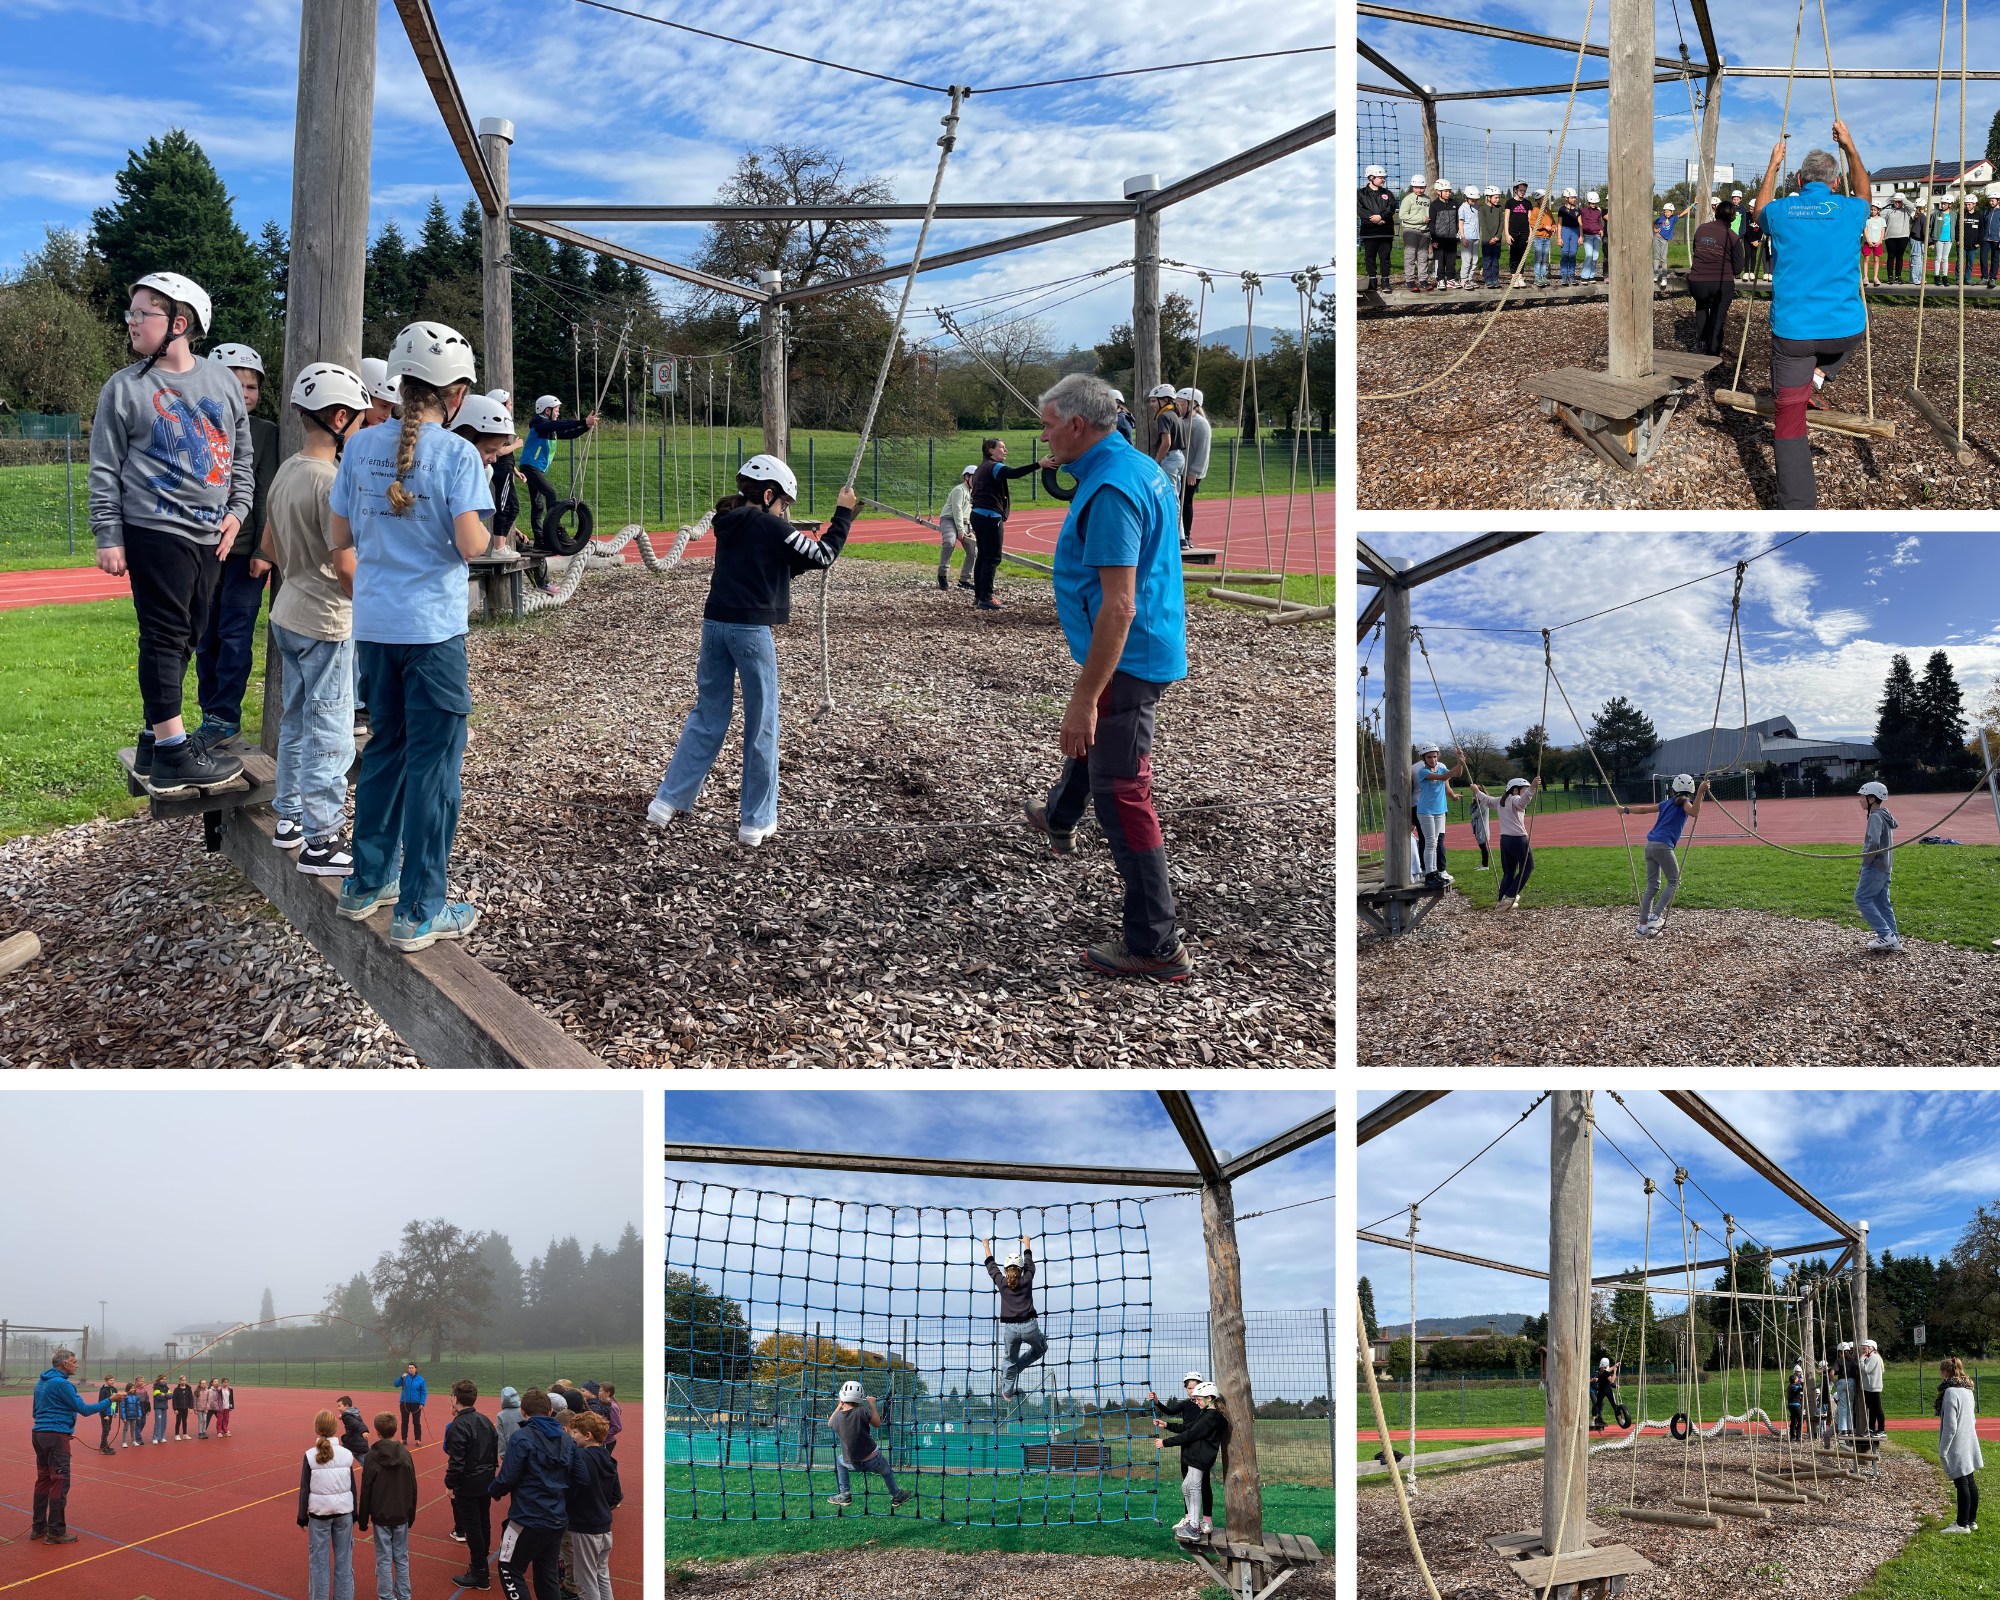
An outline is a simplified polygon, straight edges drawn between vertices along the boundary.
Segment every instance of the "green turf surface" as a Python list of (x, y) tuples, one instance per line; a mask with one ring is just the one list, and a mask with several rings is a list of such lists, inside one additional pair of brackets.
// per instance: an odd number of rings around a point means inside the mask
[[(2000, 1492), (2000, 1452), (1994, 1462), (1977, 1473), (1985, 1531), (1968, 1536), (1946, 1534), (1941, 1531), (1956, 1515), (1953, 1488), (1939, 1470), (1937, 1492), (1932, 1502), (1933, 1516), (1926, 1519), (1905, 1548), (1878, 1569), (1869, 1583), (1854, 1593), (1850, 1600), (1939, 1600), (1943, 1597), (2000, 1596), (2000, 1544), (1992, 1530), (2000, 1527), (2000, 1509), (1986, 1511)], [(1892, 1434), (1893, 1444), (1905, 1447), (1935, 1467), (1938, 1461), (1937, 1437), (1933, 1431)]]

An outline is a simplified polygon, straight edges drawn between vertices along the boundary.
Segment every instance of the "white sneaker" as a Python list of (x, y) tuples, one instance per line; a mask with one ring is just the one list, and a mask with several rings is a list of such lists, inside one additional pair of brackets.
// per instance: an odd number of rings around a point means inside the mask
[(1479, 872), (1487, 872), (1491, 870), (1490, 866), (1482, 865), (1475, 870)]
[(1973, 1531), (1972, 1527), (1954, 1523), (1940, 1530), (1943, 1534), (1969, 1534)]
[(1879, 935), (1873, 935), (1864, 947), (1869, 950), (1884, 950), (1889, 948), (1889, 942)]
[(1500, 910), (1508, 909), (1512, 903), (1512, 896), (1501, 896), (1496, 900), (1495, 909)]
[(646, 814), (647, 822), (664, 829), (671, 827), (675, 820), (689, 813), (670, 806), (657, 798), (649, 804)]
[(1894, 936), (1885, 942), (1884, 949), (1890, 953), (1904, 953), (1904, 944), (1900, 936)]
[(1517, 895), (1509, 899), (1508, 908), (1510, 911), (1519, 909), (1520, 901), (1520, 897)]
[(776, 833), (778, 825), (774, 822), (768, 826), (760, 828), (745, 825), (739, 826), (738, 835), (739, 843), (747, 847), (754, 848)]

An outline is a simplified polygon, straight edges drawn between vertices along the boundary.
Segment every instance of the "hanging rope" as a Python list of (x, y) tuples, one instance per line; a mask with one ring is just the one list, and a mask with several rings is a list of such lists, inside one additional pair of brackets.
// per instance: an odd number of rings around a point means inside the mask
[[(1858, 288), (1864, 319), (1864, 368), (1869, 420), (1874, 421), (1874, 397), (1872, 383), (1872, 321), (1864, 290)], [(1827, 74), (1835, 122), (1840, 122), (1837, 83), (1832, 54), (1824, 0), (1817, 0), (1826, 58)], [(1851, 185), (1851, 174), (1844, 163), (1839, 168), (1840, 190), (1855, 198), (1866, 198), (1854, 194)], [(1963, 154), (1963, 117), (1961, 111), (1961, 158)], [(1961, 320), (1963, 315), (1961, 299)]]
[[(854, 488), (892, 366), (914, 286), (922, 265), (924, 250), (938, 204), (946, 167), (954, 148), (961, 104), (967, 90), (959, 86), (950, 86), (950, 108), (942, 122), (945, 132), (937, 142), (940, 152), (930, 194), (892, 328), (886, 342), (874, 389), (858, 436), (856, 449), (843, 488)], [(821, 698), (813, 720), (817, 722), (834, 707), (831, 677), (829, 623), (830, 567), (822, 568), (818, 602), (818, 624), (821, 670)]]
[(1641, 1316), (1638, 1347), (1639, 1376), (1632, 1434), (1633, 1441), (1630, 1485), (1628, 1489), (1628, 1507), (1636, 1507), (1636, 1481), (1638, 1462), (1637, 1442), (1646, 1425), (1645, 1389), (1648, 1343), (1645, 1323), (1650, 1305), (1650, 1245), (1653, 1201), (1657, 1186), (1652, 1178), (1646, 1177), (1643, 1182), (1646, 1201), (1645, 1233), (1639, 1296)]
[[(1795, 75), (1798, 47), (1802, 34), (1805, 0), (1799, 0), (1793, 47), (1788, 65), (1779, 136), (1780, 144), (1788, 141), (1789, 107)], [(1746, 306), (1735, 371), (1731, 386), (1731, 392), (1740, 392), (1742, 372), (1752, 317), (1750, 306)], [(1763, 249), (1760, 245), (1753, 268), (1753, 292), (1761, 286)]]
[(1384, 1461), (1390, 1468), (1389, 1476), (1396, 1495), (1406, 1537), (1412, 1557), (1422, 1578), (1429, 1600), (1440, 1600), (1439, 1592), (1428, 1568), (1410, 1512), (1402, 1477), (1394, 1471), (1394, 1447), (1374, 1374), (1372, 1350), (1369, 1344), (1365, 1317), (1361, 1315), (1357, 1298), (1356, 1330), (1359, 1347), (1359, 1362), (1364, 1375)]
[[(1300, 440), (1307, 436), (1311, 411), (1309, 375), (1310, 369), (1310, 326), (1314, 300), (1321, 277), (1316, 269), (1293, 275), (1292, 281), (1299, 294), (1301, 327), (1300, 344), (1301, 369), (1299, 402), (1294, 418), (1294, 443), (1280, 560), (1276, 570), (1282, 578), (1289, 570), (1289, 550), (1298, 473)], [(1313, 554), (1315, 606), (1323, 604), (1320, 553), (1316, 516), (1316, 499), (1312, 484), (1312, 456), (1308, 449), (1308, 512)]]
[(1624, 809), (1619, 803), (1617, 794), (1568, 697), (1553, 667), (1549, 633), (1544, 630), (1545, 662), (1549, 678), (1553, 681), (1578, 730), (1581, 743), (1588, 750), (1618, 814), (1621, 832), (1628, 858), (1628, 869), (1631, 873), (1635, 900), (1639, 899), (1639, 887), (1629, 834), (1626, 827)]
[(1229, 553), (1236, 497), (1237, 459), (1243, 447), (1245, 406), (1254, 387), (1255, 349), (1254, 300), (1263, 282), (1257, 273), (1246, 271), (1241, 274), (1246, 302), (1245, 347), (1239, 379), (1239, 401), (1236, 436), (1232, 448), (1228, 501), (1225, 513), (1225, 526), (1220, 565), (1225, 574), (1230, 570)]

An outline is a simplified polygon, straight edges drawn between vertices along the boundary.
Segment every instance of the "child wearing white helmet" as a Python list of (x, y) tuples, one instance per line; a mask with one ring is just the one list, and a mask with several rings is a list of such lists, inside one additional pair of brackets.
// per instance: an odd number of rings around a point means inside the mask
[(266, 543), (282, 580), (271, 606), (270, 632), (281, 657), (282, 716), (277, 755), (275, 842), (283, 849), (300, 849), (299, 871), (308, 875), (346, 877), (352, 870), (352, 854), (339, 842), (354, 748), (352, 602), (356, 552), (333, 546), (330, 498), (344, 444), (358, 429), (372, 399), (359, 374), (331, 363), (313, 363), (293, 383), (289, 401), (303, 422), (300, 450), (280, 466), (269, 496)]
[(394, 948), (411, 953), (468, 934), (478, 922), (475, 907), (448, 897), (447, 868), (460, 805), (460, 773), (471, 703), (466, 646), (469, 559), (485, 552), (490, 538), (480, 515), (493, 509), (490, 485), (477, 449), (448, 430), (474, 381), (475, 362), (469, 341), (447, 325), (417, 321), (398, 333), (388, 359), (389, 377), (397, 381), (401, 414), (398, 424), (361, 431), (345, 448), (330, 495), (332, 547), (356, 551), (352, 631), (373, 735), (363, 755), (355, 796), (352, 871), (339, 900), (340, 915), (360, 921), (384, 905), (394, 905), (389, 934)]
[(1154, 413), (1149, 451), (1165, 473), (1172, 487), (1177, 507), (1181, 495), (1186, 466), (1186, 424), (1178, 409), (1176, 393), (1172, 385), (1161, 383), (1149, 391), (1148, 399)]
[[(1198, 1394), (1207, 1381), (1200, 1371), (1190, 1371), (1183, 1377), (1184, 1400), (1162, 1400), (1156, 1393), (1149, 1391), (1148, 1397), (1157, 1411), (1177, 1419), (1182, 1426), (1192, 1423), (1203, 1409)], [(1212, 1488), (1207, 1474), (1203, 1473), (1201, 1483), (1200, 1508), (1200, 1528), (1205, 1533), (1212, 1530)], [(1152, 1422), (1156, 1431), (1165, 1429), (1168, 1425), (1156, 1416)]]
[(1462, 751), (1449, 769), (1442, 763), (1436, 742), (1426, 742), (1420, 749), (1419, 758), (1410, 770), (1413, 804), (1422, 842), (1422, 863), (1426, 887), (1447, 888), (1452, 881), (1439, 864), (1438, 857), (1448, 814), (1448, 783), (1450, 778), (1463, 774), (1466, 767)]
[(474, 446), (489, 474), (489, 485), (495, 508), (490, 519), (491, 538), (497, 544), (507, 539), (518, 514), (518, 497), (513, 487), (515, 477), (513, 456), (519, 444), (513, 420), (505, 405), (489, 396), (468, 396), (454, 419), (453, 432)]
[(190, 737), (182, 721), (182, 688), (189, 657), (206, 631), (224, 567), (253, 508), (254, 452), (243, 388), (228, 366), (195, 358), (189, 344), (206, 335), (211, 315), (210, 300), (198, 285), (176, 273), (157, 271), (130, 284), (126, 320), (134, 363), (111, 376), (100, 393), (90, 440), (90, 514), (100, 570), (129, 579), (138, 628), (138, 678), (147, 726), (138, 740), (138, 770), (159, 794), (203, 793), (238, 782), (243, 763)]
[(1654, 269), (1656, 286), (1665, 287), (1669, 279), (1669, 256), (1677, 221), (1676, 207), (1671, 201), (1663, 204), (1663, 212), (1654, 225)]
[(1184, 552), (1191, 546), (1195, 496), (1200, 482), (1208, 475), (1212, 449), (1212, 428), (1203, 408), (1204, 396), (1200, 389), (1191, 387), (1178, 391), (1180, 411), (1188, 430), (1186, 464), (1181, 500), (1181, 546)]
[[(1657, 806), (1656, 819), (1646, 837), (1647, 883), (1641, 903), (1637, 932), (1644, 937), (1655, 937), (1664, 927), (1666, 914), (1679, 888), (1681, 873), (1676, 851), (1685, 827), (1698, 823), (1701, 808), (1711, 789), (1706, 777), (1698, 784), (1690, 774), (1679, 774), (1672, 780), (1669, 794)], [(1631, 815), (1633, 807), (1620, 806), (1621, 814)]]
[(1607, 225), (1606, 215), (1599, 202), (1599, 191), (1591, 190), (1585, 193), (1579, 213), (1580, 256), (1581, 260), (1580, 281), (1587, 283), (1595, 281), (1598, 275), (1598, 262), (1604, 248)]
[(860, 1381), (850, 1380), (841, 1383), (835, 1408), (828, 1420), (840, 1441), (835, 1463), (837, 1492), (828, 1503), (842, 1508), (851, 1506), (851, 1472), (873, 1473), (881, 1476), (890, 1493), (891, 1507), (899, 1506), (911, 1499), (915, 1491), (898, 1488), (886, 1453), (872, 1437), (871, 1427), (887, 1427), (887, 1402), (879, 1410), (873, 1396), (867, 1395)]
[(555, 441), (578, 438), (598, 425), (599, 415), (593, 412), (580, 420), (563, 421), (562, 402), (557, 395), (545, 394), (536, 399), (526, 446), (520, 457), (520, 469), (530, 488), (530, 525), (538, 543), (545, 543), (545, 522), (549, 509), (562, 499), (547, 475)]
[(1866, 819), (1863, 853), (1854, 900), (1860, 914), (1874, 932), (1866, 949), (1900, 954), (1903, 948), (1890, 896), (1893, 863), (1893, 833), (1899, 824), (1887, 807), (1888, 789), (1878, 781), (1862, 784), (1857, 794)]
[(1419, 174), (1409, 179), (1409, 188), (1399, 203), (1397, 218), (1401, 236), (1406, 293), (1429, 289), (1432, 270), (1429, 221), (1431, 200), (1426, 175)]
[(243, 391), (252, 445), (253, 498), (251, 512), (225, 563), (207, 625), (195, 646), (198, 698), (203, 720), (191, 737), (212, 748), (239, 735), (243, 701), (252, 668), (253, 637), (270, 563), (262, 548), (268, 493), (280, 461), (278, 425), (256, 414), (265, 373), (259, 352), (244, 343), (224, 343), (211, 350), (208, 359), (231, 370)]
[(950, 560), (954, 547), (963, 550), (958, 587), (970, 590), (973, 586), (973, 576), (976, 559), (976, 545), (971, 524), (971, 480), (977, 469), (977, 464), (969, 464), (963, 468), (960, 479), (947, 494), (940, 513), (940, 545), (937, 584), (941, 591), (947, 590)]
[(1428, 222), (1435, 288), (1441, 290), (1455, 289), (1458, 285), (1458, 249), (1459, 231), (1458, 202), (1451, 182), (1440, 175), (1432, 186), (1432, 196), (1428, 211)]
[(1589, 1431), (1601, 1431), (1605, 1425), (1603, 1412), (1607, 1403), (1612, 1409), (1614, 1417), (1621, 1426), (1630, 1427), (1631, 1417), (1617, 1397), (1619, 1369), (1606, 1357), (1600, 1357), (1590, 1387), (1592, 1414)]
[(1364, 185), (1357, 195), (1357, 233), (1362, 247), (1367, 292), (1388, 287), (1397, 218), (1397, 197), (1386, 181), (1386, 170), (1378, 165), (1369, 165), (1364, 176)]
[(779, 752), (779, 689), (773, 626), (789, 622), (792, 578), (831, 567), (847, 541), (858, 499), (851, 486), (840, 489), (832, 522), (817, 538), (788, 521), (799, 487), (790, 467), (772, 455), (758, 454), (738, 467), (736, 504), (714, 519), (715, 552), (703, 618), (697, 673), (697, 693), (646, 819), (662, 829), (692, 810), (730, 727), (739, 677), (744, 707), (743, 762), (737, 838), (743, 846), (757, 847), (777, 831)]
[(1495, 910), (1515, 909), (1532, 873), (1534, 864), (1525, 818), (1536, 794), (1535, 781), (1522, 777), (1508, 779), (1503, 797), (1489, 796), (1477, 782), (1471, 785), (1475, 805), (1496, 815), (1500, 830), (1501, 878)]
[(1171, 1530), (1177, 1538), (1195, 1539), (1212, 1531), (1212, 1491), (1209, 1477), (1230, 1435), (1230, 1425), (1223, 1408), (1220, 1390), (1212, 1383), (1204, 1382), (1195, 1386), (1191, 1395), (1198, 1410), (1186, 1419), (1179, 1431), (1156, 1437), (1156, 1449), (1177, 1448), (1180, 1452), (1185, 1517)]
[(1557, 210), (1557, 219), (1560, 233), (1559, 284), (1566, 287), (1576, 282), (1581, 231), (1581, 211), (1575, 187), (1565, 187)]
[(395, 383), (389, 378), (387, 360), (377, 357), (363, 357), (360, 363), (359, 375), (369, 396), (369, 409), (361, 424), (364, 429), (396, 420), (397, 389)]
[(1003, 1342), (1007, 1361), (1000, 1379), (999, 1394), (1008, 1399), (1018, 1395), (1020, 1375), (1027, 1367), (1040, 1361), (1047, 1348), (1032, 1295), (1036, 1262), (1027, 1236), (1019, 1237), (1019, 1255), (1010, 1256), (1002, 1267), (995, 1264), (990, 1237), (984, 1241), (984, 1269), (999, 1291), (998, 1329)]

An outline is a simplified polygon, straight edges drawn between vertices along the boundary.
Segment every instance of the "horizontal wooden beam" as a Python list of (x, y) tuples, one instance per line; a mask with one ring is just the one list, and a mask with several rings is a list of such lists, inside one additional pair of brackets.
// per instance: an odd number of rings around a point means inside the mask
[(1224, 1175), (1232, 1180), (1308, 1145), (1333, 1135), (1336, 1131), (1336, 1108), (1329, 1108), (1229, 1161), (1224, 1168)]
[(1838, 1215), (1780, 1167), (1740, 1132), (1697, 1092), (1663, 1090), (1661, 1094), (1731, 1153), (1801, 1207), (1830, 1226), (1850, 1242), (1860, 1239), (1859, 1227)]
[[(1084, 217), (975, 246), (923, 257), (920, 272), (929, 272), (1095, 230), (1129, 219), (1129, 213), (1122, 216), (1096, 216)], [(807, 299), (890, 281), (907, 276), (911, 265), (907, 260), (896, 265), (785, 291), (774, 297), (780, 303)]]
[[(1492, 100), (1563, 95), (1592, 92), (1605, 91), (1611, 86), (1607, 80), (1580, 81), (1574, 85), (1564, 83), (1540, 86), (1484, 90), (1440, 92), (1431, 96), (1436, 102)], [(1677, 71), (1659, 73), (1654, 80), (1655, 84), (1677, 83), (1682, 81), (1683, 73)], [(1693, 73), (1685, 75), (1696, 81), (1705, 81), (1704, 74)]]
[(1173, 1189), (1199, 1188), (1203, 1180), (1198, 1172), (1155, 1169), (1106, 1169), (1094, 1167), (899, 1156), (845, 1152), (822, 1152), (666, 1141), (663, 1158), (671, 1162), (871, 1172), (896, 1175), (1137, 1186)]
[[(1850, 79), (1933, 82), (1936, 74), (1926, 70), (1858, 69), (1844, 68), (1835, 70), (1833, 76), (1841, 81)], [(1826, 68), (1798, 68), (1795, 73), (1786, 68), (1758, 68), (1729, 65), (1722, 70), (1724, 78), (1746, 77), (1769, 78), (1795, 77), (1801, 80), (1826, 80)], [(2000, 81), (2000, 70), (1968, 70), (1963, 76), (1970, 81)], [(1948, 71), (1944, 77), (1949, 85), (1960, 76), (1956, 71)]]
[(753, 303), (760, 303), (770, 298), (769, 292), (703, 273), (597, 237), (579, 232), (557, 223), (521, 218), (518, 225), (532, 232), (653, 271), (711, 291), (731, 295)]
[[(1371, 3), (1364, 1), (1356, 7), (1357, 16), (1411, 25), (1465, 33), (1555, 49), (1576, 55), (1580, 42), (1560, 38)], [(1608, 59), (1608, 47), (1584, 43), (1585, 54)], [(1656, 56), (1653, 60), (1657, 66), (1679, 70), (1682, 64), (1675, 58)]]
[(1180, 1136), (1204, 1182), (1209, 1183), (1224, 1181), (1225, 1175), (1221, 1163), (1210, 1142), (1189, 1094), (1185, 1091), (1157, 1091), (1159, 1099)]
[(386, 906), (365, 923), (346, 920), (335, 912), (341, 881), (299, 874), (295, 857), (274, 844), (274, 814), (262, 809), (227, 813), (223, 852), (405, 1042), (432, 1068), (602, 1068), (603, 1062), (452, 940), (409, 956), (395, 950), (387, 938), (390, 913)]
[[(570, 223), (597, 221), (676, 223), (861, 221), (921, 221), (927, 210), (922, 204), (794, 205), (741, 205), (719, 204), (641, 205), (589, 202), (556, 204), (524, 203), (510, 207), (509, 217)], [(1028, 217), (1133, 216), (1138, 208), (1132, 200), (1099, 200), (1091, 201), (1041, 201), (939, 204), (935, 213), (936, 220), (991, 220)]]
[(1374, 575), (1374, 580), (1378, 583), (1394, 584), (1400, 580), (1400, 572), (1393, 566), (1388, 558), (1375, 551), (1369, 543), (1357, 535), (1355, 540), (1357, 559), (1366, 570)]
[(1427, 102), (1434, 97), (1427, 89), (1410, 77), (1367, 42), (1357, 39), (1355, 48), (1362, 58), (1386, 73), (1396, 81), (1410, 97), (1422, 102)]
[(1356, 87), (1359, 93), (1367, 95), (1384, 96), (1408, 100), (1421, 103), (1425, 97), (1402, 88), (1359, 82)]
[(394, 0), (416, 59), (484, 214), (497, 217), (503, 208), (500, 196), (479, 144), (477, 133), (458, 86), (428, 0)]
[(1482, 534), (1429, 559), (1419, 562), (1399, 575), (1401, 586), (1412, 589), (1470, 565), (1486, 557), (1539, 536), (1539, 530)]
[(1419, 1254), (1546, 1281), (1549, 1276), (1547, 1272), (1420, 1244), (1412, 1246), (1410, 1240), (1358, 1228), (1357, 1236), (1360, 1240), (1386, 1247), (1408, 1251), (1412, 1249)]
[(1152, 193), (1137, 196), (1138, 206), (1149, 212), (1169, 207), (1334, 136), (1336, 129), (1336, 113), (1330, 110), (1311, 120)]
[[(1637, 1270), (1593, 1278), (1593, 1284), (1612, 1286), (1638, 1283), (1644, 1277), (1657, 1277), (1689, 1270), (1687, 1263), (1670, 1263), (1641, 1272)], [(1772, 1258), (1789, 1258), (1841, 1249), (1849, 1242), (1840, 1238), (1771, 1251)], [(1698, 1271), (1723, 1268), (1729, 1266), (1729, 1257), (1694, 1261), (1691, 1269)]]

